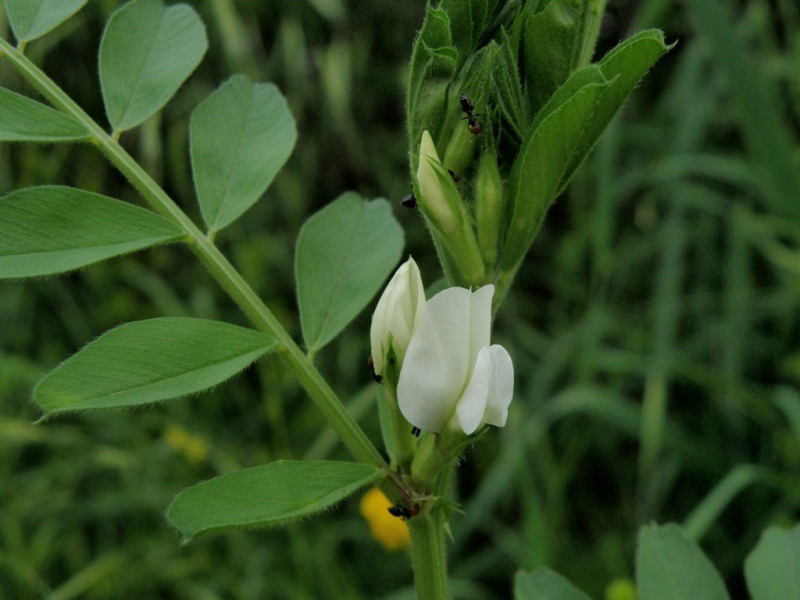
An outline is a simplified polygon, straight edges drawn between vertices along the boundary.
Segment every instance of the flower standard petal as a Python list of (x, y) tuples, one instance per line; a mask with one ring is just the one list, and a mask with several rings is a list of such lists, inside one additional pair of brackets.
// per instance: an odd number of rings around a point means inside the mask
[(473, 366), (470, 355), (470, 318), (471, 293), (464, 288), (451, 288), (439, 293), (426, 303), (423, 317), (409, 345), (398, 383), (398, 404), (403, 415), (413, 425), (427, 431), (441, 432), (452, 415)]
[(494, 285), (486, 285), (471, 294), (469, 321), (470, 333), (470, 351), (471, 365), (475, 365), (477, 360), (478, 354), (482, 349), (490, 345), (491, 325), (491, 307), (494, 290)]

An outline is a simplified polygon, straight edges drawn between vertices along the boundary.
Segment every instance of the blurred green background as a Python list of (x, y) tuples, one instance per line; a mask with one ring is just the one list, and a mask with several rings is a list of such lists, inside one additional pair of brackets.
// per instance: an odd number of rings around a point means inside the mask
[[(733, 598), (745, 598), (741, 563), (766, 526), (792, 524), (800, 514), (800, 313), (800, 150), (800, 8), (795, 0), (610, 0), (598, 49), (600, 55), (641, 27), (660, 26), (678, 46), (643, 80), (562, 199), (556, 203), (497, 320), (494, 338), (511, 352), (518, 377), (508, 427), (490, 433), (459, 467), (454, 493), (467, 512), (454, 518), (450, 569), (457, 598), (508, 599), (514, 571), (548, 564), (598, 599), (615, 579), (632, 577), (637, 527), (652, 520), (684, 523), (726, 579)], [(0, 283), (0, 599), (281, 599), (413, 597), (408, 559), (385, 551), (370, 536), (354, 498), (328, 515), (284, 529), (216, 535), (183, 546), (162, 515), (174, 494), (201, 480), (280, 458), (348, 458), (289, 372), (272, 356), (210, 393), (134, 411), (96, 411), (31, 425), (40, 416), (29, 395), (38, 378), (80, 347), (118, 323), (157, 316), (197, 316), (246, 325), (244, 318), (185, 249), (175, 245), (103, 263), (63, 277)], [(188, 116), (195, 105), (234, 71), (277, 84), (286, 96), (300, 129), (296, 151), (262, 201), (218, 238), (218, 243), (292, 334), (298, 334), (292, 267), (294, 240), (306, 217), (347, 190), (391, 199), (427, 282), (441, 276), (420, 216), (396, 204), (409, 191), (403, 118), (408, 56), (424, 11), (424, 0), (193, 0), (208, 28), (211, 47), (199, 69), (161, 114), (121, 140), (189, 214), (196, 217), (187, 150)], [(1, 145), (0, 192), (43, 183), (69, 184), (142, 204), (134, 191), (90, 146)], [(119, 0), (93, 0), (77, 15), (26, 52), (103, 124), (96, 57), (103, 24)], [(316, 358), (326, 376), (376, 442), (379, 438), (373, 385), (367, 365), (370, 308)], [(32, 94), (7, 65), (0, 63), (0, 85)]]

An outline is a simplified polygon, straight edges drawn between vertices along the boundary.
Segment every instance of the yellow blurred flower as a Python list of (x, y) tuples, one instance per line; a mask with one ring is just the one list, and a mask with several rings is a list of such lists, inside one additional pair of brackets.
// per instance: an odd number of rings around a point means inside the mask
[(360, 507), (360, 512), (369, 525), (372, 536), (388, 551), (397, 551), (408, 547), (410, 543), (410, 536), (407, 524), (402, 519), (392, 516), (388, 511), (392, 504), (379, 488), (372, 488), (361, 498)]
[(206, 442), (202, 437), (192, 435), (182, 428), (174, 425), (169, 425), (164, 432), (164, 438), (167, 444), (177, 452), (183, 454), (187, 461), (192, 464), (198, 465), (206, 461), (208, 453), (208, 447)]
[(605, 591), (605, 600), (637, 600), (636, 588), (634, 583), (630, 578), (619, 577), (621, 578), (616, 578), (610, 582)]

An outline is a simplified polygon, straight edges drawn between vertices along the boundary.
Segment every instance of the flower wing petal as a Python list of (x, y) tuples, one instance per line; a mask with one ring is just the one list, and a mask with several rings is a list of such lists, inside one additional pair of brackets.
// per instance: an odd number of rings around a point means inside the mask
[(398, 405), (405, 418), (413, 425), (427, 431), (441, 432), (453, 413), (470, 370), (470, 329), (469, 325), (471, 292), (462, 288), (451, 288), (439, 293), (426, 303), (423, 317), (408, 347), (398, 382)]
[(481, 424), (486, 410), (490, 387), (490, 383), (493, 370), (492, 359), (489, 347), (483, 349), (479, 352), (471, 379), (458, 402), (456, 409), (456, 415), (462, 430), (469, 436), (476, 431)]
[(514, 378), (513, 364), (510, 355), (501, 345), (493, 345), (487, 349), (491, 356), (492, 371), (489, 383), (488, 397), (486, 409), (483, 419), (484, 423), (500, 427), (505, 425), (508, 414), (508, 408), (513, 398)]

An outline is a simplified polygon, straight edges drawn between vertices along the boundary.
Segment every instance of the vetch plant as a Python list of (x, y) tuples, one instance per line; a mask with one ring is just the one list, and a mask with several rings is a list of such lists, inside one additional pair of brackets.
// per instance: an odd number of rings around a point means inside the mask
[[(0, 88), (0, 141), (58, 144), (88, 141), (123, 175), (150, 208), (145, 209), (108, 196), (53, 183), (14, 191), (0, 200), (0, 278), (26, 278), (68, 272), (99, 261), (160, 245), (184, 245), (250, 321), (250, 328), (196, 317), (161, 317), (123, 324), (103, 334), (44, 376), (33, 392), (45, 420), (61, 412), (142, 405), (194, 394), (221, 384), (270, 352), (279, 355), (356, 461), (275, 461), (201, 482), (178, 495), (167, 509), (167, 520), (185, 539), (240, 528), (278, 526), (324, 511), (364, 488), (376, 487), (362, 504), (363, 513), (386, 548), (410, 548), (418, 598), (449, 598), (446, 555), (449, 518), (460, 508), (449, 498), (454, 465), (467, 447), (507, 421), (514, 388), (514, 368), (508, 351), (491, 341), (492, 322), (550, 206), (566, 186), (611, 119), (647, 71), (669, 48), (658, 30), (641, 31), (592, 64), (604, 2), (600, 0), (445, 0), (429, 6), (412, 52), (406, 116), (413, 197), (427, 224), (446, 279), (443, 289), (427, 300), (421, 273), (411, 257), (384, 283), (403, 256), (403, 233), (386, 199), (367, 201), (350, 191), (307, 219), (297, 238), (294, 267), (302, 342), (295, 341), (214, 242), (261, 198), (294, 150), (298, 131), (287, 104), (277, 86), (234, 74), (193, 109), (189, 122), (189, 154), (201, 225), (196, 224), (120, 143), (120, 137), (157, 114), (191, 75), (207, 51), (205, 25), (188, 4), (166, 5), (159, 0), (133, 0), (120, 6), (110, 17), (99, 45), (99, 78), (107, 122), (99, 124), (25, 54), (26, 47), (79, 11), (86, 1), (4, 0), (5, 10), (18, 45), (0, 39), (0, 54), (49, 104)], [(314, 364), (314, 358), (366, 308), (382, 287), (369, 334), (383, 439), (381, 450), (356, 421)], [(656, 599), (661, 580), (675, 580), (675, 572), (656, 568), (662, 555), (696, 556), (700, 552), (680, 530), (644, 528), (640, 543), (640, 597)], [(542, 570), (516, 578), (517, 598), (581, 597), (571, 584), (553, 572)], [(756, 579), (779, 543), (770, 537), (749, 565)], [(713, 591), (719, 589), (718, 577), (703, 561), (695, 561)], [(186, 436), (172, 433), (170, 445), (188, 453)]]

